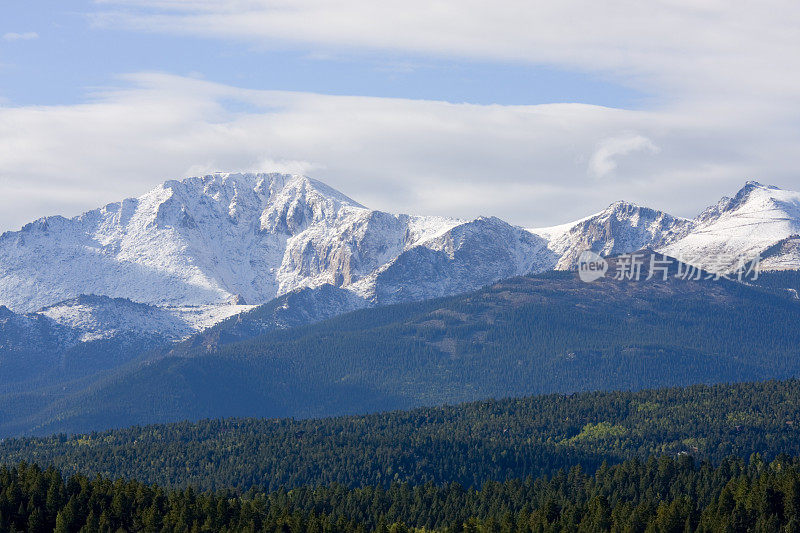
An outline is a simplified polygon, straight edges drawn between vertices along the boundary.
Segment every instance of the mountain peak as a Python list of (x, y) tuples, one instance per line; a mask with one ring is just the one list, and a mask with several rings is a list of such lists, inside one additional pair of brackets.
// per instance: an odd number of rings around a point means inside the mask
[[(750, 198), (754, 194), (759, 194), (763, 197), (772, 197), (790, 195), (794, 195), (798, 194), (789, 190), (782, 189), (774, 185), (769, 185), (753, 180), (747, 180), (745, 184), (734, 196), (731, 200), (733, 204), (737, 205), (741, 204), (743, 200)], [(725, 201), (727, 198), (723, 198)]]
[(745, 184), (740, 191), (745, 190), (762, 189), (767, 190), (784, 190), (774, 185), (770, 185), (762, 184), (761, 182), (753, 180), (747, 180)]
[(641, 212), (656, 213), (657, 210), (637, 204), (636, 203), (624, 200), (617, 200), (609, 205), (606, 209), (605, 209), (599, 214), (615, 214), (619, 216), (629, 216), (635, 213)]
[(615, 216), (618, 220), (631, 219), (634, 225), (638, 224), (641, 218), (649, 220), (665, 220), (671, 223), (672, 221), (687, 222), (687, 220), (656, 209), (631, 202), (623, 200), (618, 200), (609, 205), (608, 207), (596, 215), (584, 220), (590, 220), (598, 218), (604, 218), (610, 216)]
[(786, 197), (797, 196), (797, 193), (784, 190), (772, 185), (766, 185), (754, 180), (748, 180), (737, 192), (733, 197), (724, 196), (715, 204), (708, 207), (696, 217), (697, 224), (706, 224), (717, 219), (725, 214), (740, 210), (749, 203), (760, 204), (757, 206), (751, 206), (752, 210), (763, 210), (769, 207), (765, 204), (768, 204), (779, 197)]
[[(785, 238), (800, 232), (800, 193), (749, 180), (733, 197), (723, 197), (718, 203), (707, 208), (696, 218), (694, 231), (681, 240), (671, 244), (662, 251), (670, 255), (716, 262), (718, 271), (730, 270), (741, 260), (750, 260), (766, 252), (771, 246)], [(781, 261), (773, 259), (773, 263), (777, 264)], [(783, 258), (790, 262), (795, 259)]]
[(160, 186), (165, 189), (173, 189), (177, 188), (190, 189), (212, 196), (224, 191), (253, 191), (268, 196), (285, 191), (291, 190), (308, 192), (312, 191), (318, 195), (349, 206), (364, 208), (364, 206), (339, 191), (320, 181), (301, 174), (257, 172), (216, 172), (200, 176), (189, 177), (179, 180), (167, 180)]
[(632, 208), (640, 208), (637, 204), (624, 200), (618, 200), (611, 203), (606, 209), (606, 211), (610, 211), (614, 210)]
[(749, 202), (754, 202), (758, 204), (760, 208), (770, 207), (773, 202), (792, 203), (796, 203), (800, 195), (796, 192), (779, 188), (773, 185), (765, 185), (753, 180), (746, 182), (744, 188), (743, 186), (731, 200), (730, 198), (726, 210), (736, 209)]

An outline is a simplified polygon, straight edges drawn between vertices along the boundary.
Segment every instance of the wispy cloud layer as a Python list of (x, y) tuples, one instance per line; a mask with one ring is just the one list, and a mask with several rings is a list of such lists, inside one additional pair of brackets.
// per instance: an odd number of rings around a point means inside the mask
[(638, 134), (630, 134), (624, 136), (609, 138), (602, 141), (592, 156), (589, 162), (589, 172), (596, 177), (601, 178), (609, 175), (617, 168), (618, 164), (617, 159), (632, 153), (643, 151), (651, 153), (658, 153), (659, 149), (650, 139)]
[(6, 41), (32, 40), (39, 37), (38, 33), (34, 32), (27, 32), (21, 33), (13, 32), (9, 32), (2, 35), (2, 39)]
[(90, 18), (99, 27), (227, 40), (259, 51), (292, 46), (317, 56), (390, 52), (399, 54), (553, 66), (625, 83), (651, 96), (640, 109), (617, 109), (581, 104), (516, 106), (448, 104), (444, 102), (249, 90), (164, 74), (140, 73), (122, 78), (117, 87), (97, 92), (86, 104), (66, 106), (0, 107), (0, 227), (16, 226), (38, 214), (77, 211), (142, 191), (164, 179), (214, 170), (279, 168), (304, 171), (329, 182), (367, 205), (388, 210), (468, 216), (490, 213), (526, 225), (564, 222), (623, 198), (690, 216), (751, 177), (800, 189), (797, 159), (800, 133), (800, 5), (790, 0), (733, 3), (720, 0), (658, 0), (651, 2), (572, 0), (553, 2), (458, 0), (425, 1), (311, 0), (97, 0)]
[(800, 134), (784, 118), (756, 108), (674, 106), (657, 111), (633, 111), (578, 104), (515, 106), (452, 104), (442, 102), (246, 90), (191, 78), (149, 73), (125, 76), (119, 87), (96, 92), (89, 104), (0, 108), (0, 227), (9, 228), (30, 220), (31, 214), (74, 213), (129, 195), (137, 195), (164, 179), (217, 170), (285, 169), (308, 172), (369, 206), (388, 210), (461, 216), (497, 215), (525, 226), (568, 221), (623, 198), (690, 215), (753, 176), (787, 186), (800, 187), (793, 156)]
[(267, 47), (290, 43), (319, 49), (390, 50), (435, 55), (547, 64), (602, 73), (648, 89), (661, 96), (704, 95), (709, 100), (725, 95), (791, 98), (796, 101), (800, 92), (800, 6), (791, 0), (768, 0), (764, 2), (728, 2), (720, 0), (656, 0), (648, 2), (575, 0), (553, 2), (461, 0), (408, 0), (398, 1), (344, 0), (333, 2), (322, 0), (102, 0), (93, 18), (96, 24), (142, 30), (232, 39)]

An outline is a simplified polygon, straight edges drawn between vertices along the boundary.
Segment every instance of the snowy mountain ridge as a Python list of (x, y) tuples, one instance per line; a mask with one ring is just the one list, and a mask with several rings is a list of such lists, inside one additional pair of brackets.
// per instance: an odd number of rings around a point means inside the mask
[[(732, 197), (723, 197), (720, 201), (704, 210), (694, 219), (676, 217), (667, 213), (625, 202), (615, 202), (601, 212), (578, 221), (548, 228), (533, 228), (528, 230), (547, 239), (549, 248), (559, 255), (558, 269), (574, 268), (581, 251), (589, 249), (603, 255), (611, 255), (631, 252), (643, 248), (649, 248), (714, 272), (729, 272), (744, 260), (751, 260), (759, 256), (763, 259), (762, 268), (766, 270), (800, 269), (800, 259), (792, 240), (800, 234), (800, 193), (762, 184), (755, 181), (749, 181)], [(775, 246), (785, 241), (782, 248)]]
[(44, 316), (63, 327), (74, 332), (78, 342), (85, 342), (110, 338), (131, 333), (147, 335), (157, 335), (167, 341), (180, 340), (217, 323), (231, 316), (248, 311), (256, 306), (249, 305), (228, 304), (195, 306), (155, 306), (143, 304), (120, 298), (110, 298), (106, 296), (82, 295), (50, 306), (28, 316)]
[(219, 174), (168, 182), (140, 197), (105, 206), (71, 219), (50, 216), (0, 236), (0, 303), (18, 312), (28, 312), (84, 294), (103, 295), (153, 305), (216, 305), (235, 300), (260, 304), (293, 289), (326, 283), (347, 284), (366, 275), (416, 243), (456, 225), (458, 221), (436, 217), (414, 217), (374, 212), (319, 182), (305, 177), (276, 174)]
[(711, 270), (724, 271), (733, 268), (738, 261), (769, 254), (763, 268), (790, 269), (800, 268), (800, 264), (775, 255), (774, 250), (766, 254), (777, 243), (800, 233), (800, 193), (763, 185), (754, 181), (749, 181), (733, 198), (723, 198), (720, 202), (701, 213), (695, 220), (691, 231), (681, 238), (660, 248), (663, 253), (681, 258), (693, 264), (708, 262)]
[(165, 339), (183, 339), (226, 318), (295, 291), (330, 287), (312, 298), (296, 299), (319, 307), (301, 313), (315, 319), (355, 308), (443, 296), (473, 290), (502, 278), (554, 269), (573, 269), (580, 253), (588, 248), (607, 256), (648, 247), (679, 258), (725, 255), (751, 257), (764, 252), (766, 268), (800, 269), (800, 194), (749, 181), (733, 198), (724, 198), (692, 220), (626, 202), (615, 202), (605, 210), (578, 221), (548, 228), (522, 229), (493, 216), (464, 221), (446, 217), (394, 214), (371, 210), (319, 181), (300, 175), (219, 173), (177, 181), (170, 180), (138, 198), (123, 200), (70, 219), (58, 216), (43, 218), (0, 236), (0, 303), (17, 313), (36, 313), (79, 335), (81, 341), (107, 338), (133, 331), (163, 335)]
[(557, 269), (567, 269), (574, 268), (581, 253), (585, 250), (592, 250), (604, 256), (627, 253), (644, 248), (657, 249), (686, 235), (693, 228), (693, 221), (670, 215), (664, 212), (622, 201), (613, 203), (605, 210), (575, 222), (548, 228), (532, 228), (530, 232), (540, 235), (548, 241), (548, 247), (558, 255)]

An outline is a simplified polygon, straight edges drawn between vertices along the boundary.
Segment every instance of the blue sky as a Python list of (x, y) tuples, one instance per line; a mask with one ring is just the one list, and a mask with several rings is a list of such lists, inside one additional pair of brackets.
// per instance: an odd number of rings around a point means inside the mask
[(164, 180), (213, 171), (282, 170), (311, 174), (372, 208), (463, 217), (493, 214), (527, 227), (557, 224), (595, 212), (622, 198), (690, 217), (751, 179), (800, 190), (797, 162), (800, 134), (800, 10), (794, 1), (770, 0), (769, 5), (701, 0), (531, 2), (527, 0), (403, 0), (103, 0), (75, 2), (5, 0), (0, 6), (0, 232), (49, 214), (73, 215), (124, 197), (139, 195)]
[(240, 41), (209, 40), (198, 36), (169, 35), (98, 26), (89, 15), (98, 10), (95, 2), (5, 0), (0, 27), (0, 35), (34, 33), (38, 37), (1, 42), (3, 81), (0, 92), (9, 105), (38, 105), (73, 104), (85, 101), (93, 88), (107, 86), (119, 73), (156, 71), (196, 77), (245, 88), (313, 92), (317, 93), (438, 100), (484, 104), (535, 104), (565, 102), (580, 102), (615, 107), (637, 107), (645, 97), (641, 92), (596, 75), (515, 61), (496, 62), (449, 58), (427, 57), (423, 54), (377, 53), (373, 51), (345, 51), (287, 44), (267, 48)]

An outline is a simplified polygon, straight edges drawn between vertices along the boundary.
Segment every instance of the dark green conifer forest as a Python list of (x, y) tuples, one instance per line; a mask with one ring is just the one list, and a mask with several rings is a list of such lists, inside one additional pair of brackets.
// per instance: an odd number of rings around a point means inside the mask
[(552, 477), (528, 478), (486, 483), (479, 489), (468, 489), (458, 483), (413, 485), (406, 484), (350, 489), (340, 485), (238, 494), (227, 491), (199, 493), (192, 489), (168, 490), (135, 482), (77, 475), (64, 479), (57, 470), (24, 463), (0, 469), (0, 529), (4, 531), (57, 532), (80, 531), (211, 531), (288, 531), (331, 532), (362, 531), (531, 532), (535, 531), (724, 532), (795, 532), (800, 530), (800, 462), (782, 455), (767, 464), (758, 454), (745, 461), (739, 458), (725, 459), (715, 466), (708, 463), (698, 464), (688, 454), (676, 457), (652, 457), (645, 461), (634, 459), (612, 466), (604, 464), (592, 475), (578, 466), (555, 473)]
[(294, 421), (289, 419), (233, 419), (157, 425), (71, 436), (5, 439), (0, 447), (0, 513), (0, 531), (469, 531), (492, 532), (555, 531), (721, 531), (800, 531), (800, 381), (792, 380), (638, 391), (538, 396), (371, 415)]

